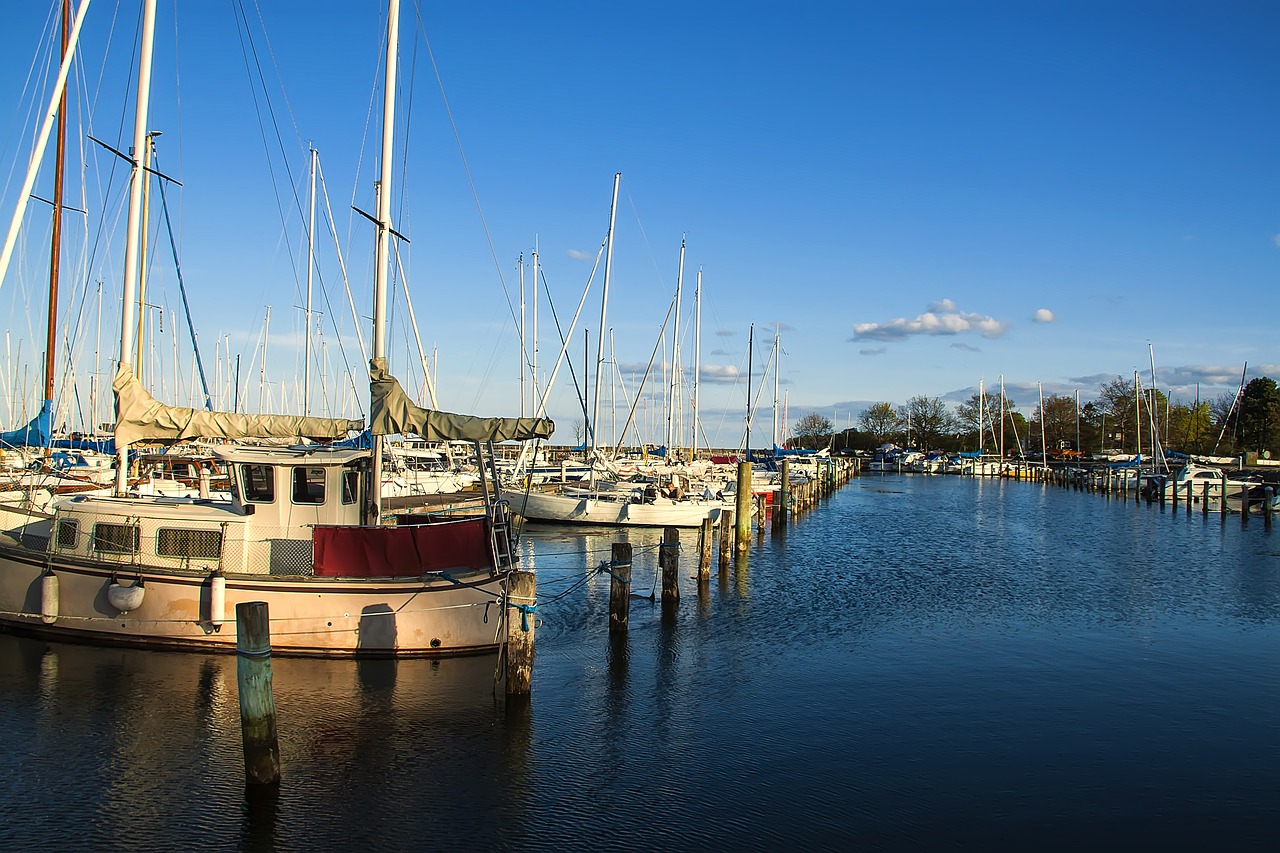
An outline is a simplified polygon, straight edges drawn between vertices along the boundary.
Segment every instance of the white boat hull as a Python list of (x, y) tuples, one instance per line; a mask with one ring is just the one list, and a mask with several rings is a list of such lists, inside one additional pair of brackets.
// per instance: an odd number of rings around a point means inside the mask
[[(451, 574), (451, 579), (347, 579), (229, 575), (225, 581), (225, 592), (216, 594), (210, 573), (112, 565), (52, 556), (15, 547), (0, 546), (0, 623), (20, 632), (70, 640), (189, 650), (234, 651), (236, 642), (236, 603), (262, 600), (269, 605), (271, 645), (276, 653), (331, 656), (438, 656), (479, 653), (495, 650), (503, 639), (503, 576), (482, 572)], [(137, 608), (125, 614), (112, 605), (112, 584), (129, 587), (141, 578), (145, 591)], [(56, 578), (56, 601), (48, 601), (46, 566)], [(221, 600), (221, 613), (212, 609)]]
[(699, 527), (704, 519), (710, 518), (715, 524), (726, 504), (718, 501), (671, 501), (661, 497), (652, 503), (633, 502), (595, 497), (536, 492), (506, 494), (513, 511), (530, 521), (627, 526), (676, 527)]

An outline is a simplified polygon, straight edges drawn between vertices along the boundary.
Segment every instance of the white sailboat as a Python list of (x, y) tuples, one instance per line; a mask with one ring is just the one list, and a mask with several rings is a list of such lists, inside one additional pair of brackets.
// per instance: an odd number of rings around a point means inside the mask
[[(391, 193), (379, 197), (373, 357), (370, 362), (372, 451), (305, 444), (290, 448), (223, 445), (213, 451), (230, 474), (230, 499), (216, 500), (203, 481), (198, 498), (129, 497), (124, 494), (124, 464), (116, 496), (57, 499), (48, 513), (0, 513), (0, 623), (13, 630), (61, 639), (207, 651), (232, 651), (236, 643), (234, 609), (237, 602), (264, 601), (269, 605), (273, 648), (280, 653), (327, 655), (453, 655), (493, 650), (505, 637), (505, 582), (514, 560), (506, 505), (486, 486), (484, 515), (438, 523), (383, 525), (380, 511), (381, 447), (383, 436), (415, 434), (428, 441), (469, 441), (480, 451), (485, 442), (549, 437), (554, 426), (546, 419), (483, 418), (425, 410), (414, 406), (387, 370), (385, 322)], [(233, 441), (257, 438), (335, 439), (363, 427), (355, 421), (280, 415), (245, 415), (165, 406), (143, 389), (127, 361), (133, 349), (133, 319), (123, 311), (120, 366), (115, 381), (117, 447), (211, 436)], [(381, 187), (390, 188), (399, 0), (389, 0)], [(155, 0), (145, 0), (135, 139), (145, 129)], [(137, 280), (136, 195), (130, 198), (130, 249), (126, 251), (123, 305), (131, 305)], [(135, 159), (133, 191), (139, 193), (141, 166)]]

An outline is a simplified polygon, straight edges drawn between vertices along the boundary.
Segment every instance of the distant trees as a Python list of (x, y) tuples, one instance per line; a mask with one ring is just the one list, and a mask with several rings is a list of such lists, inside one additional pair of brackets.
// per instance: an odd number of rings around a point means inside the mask
[(1239, 408), (1240, 436), (1240, 449), (1262, 453), (1276, 448), (1280, 435), (1280, 391), (1275, 380), (1264, 376), (1252, 380), (1245, 386)]
[(953, 436), (956, 430), (953, 416), (939, 398), (920, 395), (909, 399), (906, 404), (898, 409), (898, 419), (907, 425), (908, 434), (907, 441), (922, 450), (939, 449), (943, 447), (944, 440)]
[(1077, 450), (1076, 445), (1076, 402), (1074, 396), (1052, 394), (1044, 398), (1043, 407), (1038, 404), (1033, 414), (1034, 428), (1038, 434), (1043, 432), (1045, 446), (1051, 451), (1063, 446), (1068, 446)]
[(859, 414), (858, 419), (863, 431), (873, 436), (877, 444), (883, 444), (896, 435), (899, 430), (899, 416), (890, 402), (879, 402), (872, 405)]
[(830, 442), (833, 428), (832, 422), (824, 416), (816, 412), (811, 412), (801, 417), (796, 423), (792, 431), (794, 437), (793, 445), (804, 449), (816, 449), (827, 446)]

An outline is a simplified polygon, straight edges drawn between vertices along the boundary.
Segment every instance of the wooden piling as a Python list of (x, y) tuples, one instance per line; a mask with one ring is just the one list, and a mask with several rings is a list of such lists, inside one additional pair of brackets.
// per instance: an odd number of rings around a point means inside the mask
[(791, 493), (789, 474), (790, 462), (785, 457), (780, 464), (780, 485), (775, 497), (776, 503), (773, 510), (773, 525), (775, 529), (785, 527), (787, 523)]
[(1251, 502), (1249, 486), (1247, 482), (1242, 482), (1240, 499), (1241, 497), (1240, 507), (1241, 511), (1242, 529), (1247, 527), (1248, 522), (1249, 510)]
[(726, 573), (729, 569), (731, 558), (733, 535), (735, 527), (734, 520), (734, 512), (730, 510), (722, 510), (720, 518), (720, 535), (718, 553), (718, 566), (720, 574)]
[(528, 696), (531, 692), (531, 685), (534, 657), (535, 621), (532, 608), (536, 605), (536, 574), (520, 570), (509, 573), (507, 584), (507, 625), (505, 654), (506, 668), (506, 696)]
[(738, 462), (737, 477), (736, 510), (736, 549), (741, 552), (747, 551), (750, 544), (751, 521), (752, 479), (752, 467), (749, 461)]
[(666, 605), (678, 603), (679, 599), (678, 573), (679, 551), (679, 528), (672, 526), (664, 528), (663, 540), (659, 547), (659, 565), (661, 570), (662, 602)]
[(1206, 481), (1203, 486), (1201, 503), (1202, 507), (1202, 516), (1207, 519), (1209, 512), (1210, 484)]
[(709, 569), (711, 560), (713, 529), (713, 522), (709, 517), (702, 521), (699, 537), (699, 549), (697, 577), (699, 582), (709, 581)]
[(628, 629), (630, 591), (632, 572), (632, 544), (624, 542), (612, 544), (609, 623), (610, 634), (626, 633)]
[(240, 602), (236, 606), (237, 634), (237, 680), (241, 718), (246, 782), (250, 786), (278, 785), (280, 780), (278, 743), (273, 689), (268, 605), (265, 601)]
[(1263, 505), (1264, 529), (1268, 531), (1272, 530), (1273, 516), (1273, 509), (1274, 491), (1272, 486), (1265, 486), (1263, 490)]

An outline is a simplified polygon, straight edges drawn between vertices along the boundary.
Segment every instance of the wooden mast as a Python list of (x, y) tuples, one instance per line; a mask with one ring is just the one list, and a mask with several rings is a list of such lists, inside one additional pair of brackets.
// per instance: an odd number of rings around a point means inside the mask
[[(55, 178), (53, 198), (53, 215), (50, 260), (48, 319), (46, 344), (44, 402), (51, 407), (54, 392), (57, 312), (61, 246), (61, 230), (63, 206), (64, 174), (66, 139), (66, 87), (62, 86), (57, 110), (58, 124), (55, 151)], [(68, 59), (70, 27), (70, 0), (63, 0), (61, 18), (61, 59), (64, 64)]]

